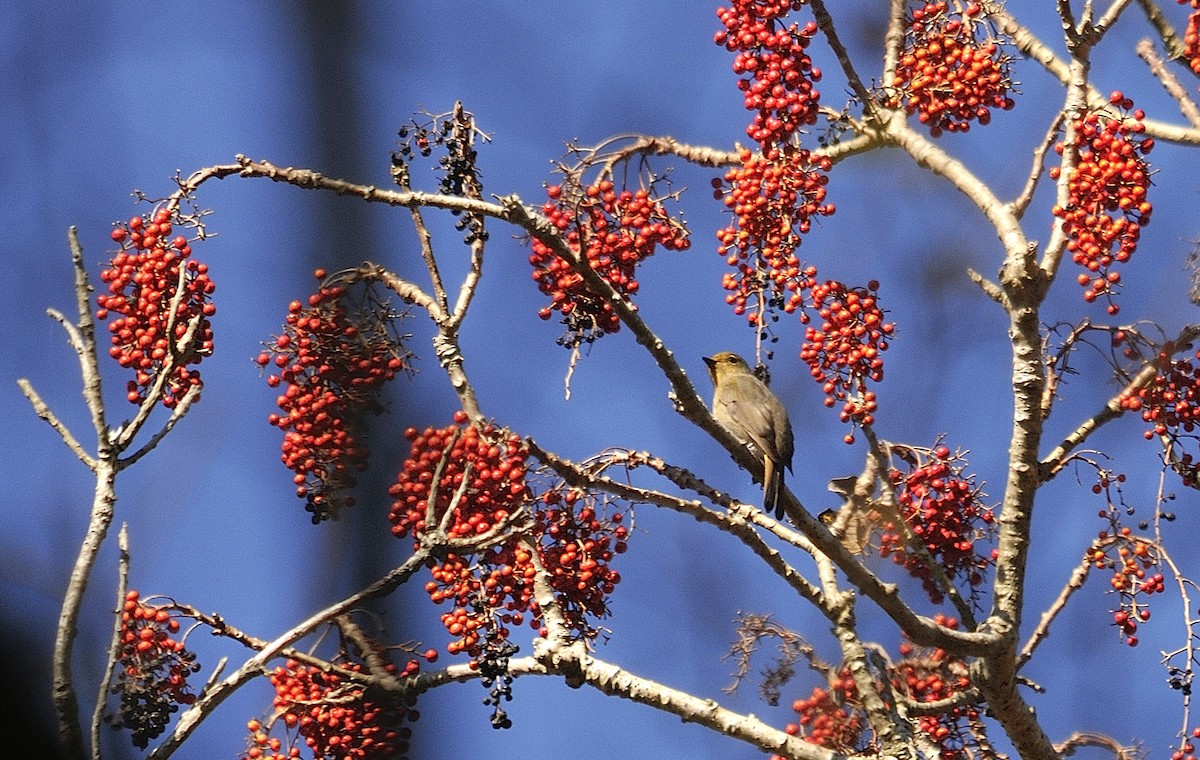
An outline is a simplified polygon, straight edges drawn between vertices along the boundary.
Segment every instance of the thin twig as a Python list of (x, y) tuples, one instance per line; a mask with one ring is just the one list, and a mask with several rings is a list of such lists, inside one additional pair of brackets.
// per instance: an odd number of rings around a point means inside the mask
[(1051, 122), (1042, 141), (1034, 151), (1032, 157), (1030, 173), (1022, 190), (1018, 196), (1007, 204), (1009, 208), (1016, 218), (1021, 219), (1032, 200), (1038, 184), (1045, 170), (1044, 157), (1057, 140), (1062, 127), (1064, 115), (1060, 110)]

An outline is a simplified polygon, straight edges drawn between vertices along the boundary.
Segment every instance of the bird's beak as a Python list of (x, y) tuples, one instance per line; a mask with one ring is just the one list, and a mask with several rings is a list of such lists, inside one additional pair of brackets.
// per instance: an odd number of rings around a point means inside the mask
[(715, 365), (715, 361), (713, 357), (704, 356), (702, 359), (711, 370)]

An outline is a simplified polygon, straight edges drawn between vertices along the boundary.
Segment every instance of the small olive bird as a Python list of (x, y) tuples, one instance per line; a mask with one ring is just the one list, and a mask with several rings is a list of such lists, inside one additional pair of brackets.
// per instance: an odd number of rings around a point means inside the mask
[(730, 352), (723, 352), (704, 358), (714, 385), (712, 417), (730, 432), (736, 439), (749, 446), (764, 459), (764, 509), (773, 511), (778, 519), (783, 519), (784, 511), (779, 492), (783, 482), (783, 467), (791, 471), (794, 448), (793, 434), (787, 411), (775, 394), (755, 375), (746, 361), (738, 355)]

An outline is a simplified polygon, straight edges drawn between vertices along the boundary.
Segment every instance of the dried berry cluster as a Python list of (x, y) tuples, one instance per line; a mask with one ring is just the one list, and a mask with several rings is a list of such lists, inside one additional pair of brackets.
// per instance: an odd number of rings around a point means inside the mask
[[(269, 415), (268, 421), (284, 432), (281, 459), (294, 473), (297, 497), (305, 498), (314, 523), (337, 517), (341, 508), (354, 504), (348, 490), (355, 485), (354, 472), (365, 469), (368, 451), (352, 434), (356, 416), (382, 409), (376, 398), (381, 385), (405, 367), (406, 354), (393, 330), (394, 313), (379, 303), (351, 315), (344, 287), (329, 284), (308, 298), (307, 305), (295, 300), (289, 306), (284, 330), (255, 361), (262, 367), (273, 363), (280, 371), (267, 377), (270, 387), (285, 386), (276, 401), (282, 413)], [(324, 270), (316, 270), (318, 280), (326, 278)]]
[[(1128, 260), (1136, 250), (1142, 228), (1149, 223), (1152, 207), (1146, 198), (1150, 183), (1150, 170), (1145, 157), (1154, 147), (1154, 139), (1143, 136), (1143, 110), (1132, 110), (1133, 102), (1117, 90), (1111, 94), (1109, 102), (1118, 113), (1091, 112), (1073, 121), (1074, 141), (1078, 154), (1077, 164), (1070, 172), (1068, 179), (1068, 199), (1064, 206), (1054, 206), (1052, 213), (1063, 220), (1062, 226), (1073, 261), (1086, 269), (1077, 278), (1084, 290), (1084, 299), (1090, 303), (1103, 295), (1108, 301), (1108, 312), (1115, 315), (1120, 308), (1111, 300), (1121, 276), (1114, 266)], [(1059, 167), (1051, 167), (1050, 177), (1059, 179)], [(1054, 148), (1061, 155), (1065, 149), (1061, 142)]]
[[(610, 180), (602, 180), (579, 191), (558, 184), (548, 188), (549, 201), (542, 208), (544, 214), (557, 229), (569, 247), (584, 258), (590, 266), (620, 294), (627, 297), (637, 292), (639, 285), (635, 275), (637, 265), (653, 254), (658, 246), (671, 250), (686, 250), (690, 244), (686, 227), (668, 215), (661, 201), (653, 198), (648, 190), (617, 190)], [(530, 262), (534, 268), (533, 277), (542, 293), (550, 297), (552, 303), (538, 312), (541, 319), (549, 319), (555, 310), (562, 314), (568, 332), (558, 341), (569, 349), (619, 330), (620, 321), (609, 302), (592, 293), (581, 275), (547, 245), (534, 237)]]
[[(915, 540), (920, 542), (950, 581), (965, 580), (973, 590), (983, 582), (985, 569), (995, 560), (991, 553), (982, 556), (976, 544), (983, 539), (994, 520), (993, 512), (980, 502), (980, 494), (969, 478), (963, 475), (964, 463), (945, 446), (939, 446), (928, 461), (913, 464), (907, 473), (892, 468), (889, 475), (902, 517)], [(884, 524), (881, 536), (881, 556), (889, 556), (920, 581), (934, 603), (941, 603), (944, 595), (924, 558), (909, 548), (903, 529), (889, 521)]]
[(443, 524), (447, 538), (468, 539), (499, 529), (520, 511), (527, 511), (530, 528), (523, 537), (498, 535), (496, 544), (472, 556), (452, 551), (430, 565), (433, 579), (425, 587), (434, 603), (451, 602), (455, 607), (440, 617), (448, 632), (456, 639), (447, 647), (450, 654), (465, 652), (477, 662), (486, 648), (509, 636), (509, 626), (528, 625), (545, 633), (540, 609), (534, 597), (534, 581), (540, 563), (554, 592), (566, 625), (579, 636), (592, 639), (598, 632), (590, 620), (607, 615), (607, 598), (621, 578), (609, 565), (613, 555), (625, 551), (626, 530), (619, 513), (602, 520), (590, 503), (573, 492), (548, 492), (536, 503), (526, 482), (526, 451), (517, 435), (505, 436), (490, 426), (465, 425), (466, 417), (460, 412), (453, 426), (406, 431), (413, 447), (390, 493), (395, 500), (389, 517), (393, 533), (401, 538), (411, 534), (416, 541)]
[[(833, 280), (811, 287), (812, 307), (820, 318), (820, 323), (812, 323), (808, 314), (802, 314), (801, 321), (808, 324), (799, 357), (809, 365), (811, 375), (823, 386), (826, 407), (841, 402), (840, 418), (844, 423), (871, 425), (876, 405), (875, 393), (866, 387), (866, 381), (880, 382), (883, 376), (883, 362), (881, 353), (887, 349), (895, 326), (883, 320), (884, 314), (877, 301), (878, 282), (872, 280), (865, 288), (848, 286)], [(846, 443), (853, 443), (853, 435), (847, 434)]]
[(848, 703), (856, 699), (857, 691), (853, 681), (848, 675), (837, 682), (832, 689), (815, 687), (809, 697), (796, 700), (791, 708), (798, 714), (797, 723), (787, 725), (784, 730), (791, 735), (800, 735), (808, 742), (836, 751), (854, 754), (862, 740), (864, 724), (861, 712)]
[[(405, 189), (410, 189), (409, 164), (415, 153), (428, 158), (435, 147), (445, 150), (438, 160), (440, 174), (438, 192), (447, 195), (474, 198), (479, 198), (481, 193), (477, 164), (478, 155), (474, 147), (474, 136), (483, 134), (476, 131), (471, 113), (460, 112), (452, 115), (433, 116), (426, 122), (402, 126), (397, 133), (400, 141), (397, 151), (392, 153), (392, 171), (398, 185)], [(459, 219), (455, 223), (456, 230), (466, 230), (465, 243), (485, 242), (488, 238), (482, 215), (462, 212), (456, 209), (450, 212)]]
[(766, 322), (765, 312), (776, 308), (790, 314), (803, 305), (807, 291), (815, 281), (816, 269), (802, 264), (796, 253), (803, 234), (809, 231), (813, 216), (834, 214), (834, 204), (825, 203), (829, 159), (813, 159), (807, 150), (770, 148), (760, 155), (744, 149), (739, 154), (741, 165), (726, 172), (724, 181), (713, 179), (714, 197), (722, 200), (735, 217), (732, 223), (717, 233), (719, 244), (717, 251), (735, 271), (724, 276), (722, 285), (727, 291), (726, 300), (738, 315), (746, 314), (750, 325), (762, 327)]
[[(1120, 397), (1122, 410), (1140, 412), (1142, 419), (1152, 427), (1144, 432), (1147, 440), (1159, 436), (1170, 449), (1176, 470), (1180, 473), (1185, 485), (1194, 486), (1197, 481), (1197, 465), (1194, 454), (1182, 450), (1183, 437), (1192, 437), (1200, 418), (1200, 368), (1193, 360), (1174, 360), (1175, 345), (1167, 342), (1158, 353), (1154, 361), (1157, 371), (1152, 381)], [(1200, 351), (1195, 358), (1200, 361)]]
[[(135, 370), (135, 378), (127, 383), (127, 399), (136, 405), (144, 401), (166, 367), (170, 375), (164, 379), (161, 395), (163, 405), (172, 409), (190, 389), (202, 387), (199, 370), (188, 368), (213, 352), (213, 336), (209, 320), (217, 311), (209, 299), (215, 287), (207, 275), (207, 266), (190, 259), (191, 249), (186, 237), (172, 234), (181, 223), (173, 209), (163, 207), (146, 216), (136, 216), (113, 230), (111, 238), (122, 246), (99, 276), (108, 289), (97, 297), (97, 319), (115, 318), (108, 324), (112, 345), (108, 353), (123, 367)], [(192, 338), (184, 342), (195, 322)]]
[(144, 749), (151, 740), (160, 735), (179, 706), (191, 704), (196, 698), (188, 689), (187, 679), (190, 674), (199, 670), (195, 655), (185, 648), (183, 641), (173, 638), (179, 633), (179, 623), (166, 606), (148, 604), (140, 600), (138, 591), (132, 590), (127, 593), (121, 615), (121, 626), (117, 681), (111, 690), (120, 695), (121, 703), (113, 722), (118, 727), (124, 726), (131, 731), (133, 744)]
[[(905, 640), (899, 648), (902, 658), (893, 668), (891, 676), (895, 689), (919, 705), (953, 699), (972, 687), (967, 665), (962, 659), (951, 657), (945, 650), (934, 648), (917, 648)], [(979, 743), (985, 724), (981, 721), (983, 709), (979, 703), (963, 702), (933, 715), (922, 715), (917, 718), (917, 727), (938, 747), (940, 760), (962, 760), (979, 756)], [(938, 614), (934, 622), (952, 629), (958, 626), (957, 620)]]
[(893, 107), (902, 106), (910, 115), (916, 113), (920, 122), (928, 127), (932, 136), (937, 137), (944, 132), (968, 131), (972, 120), (986, 126), (991, 120), (991, 109), (1009, 110), (1015, 105), (1009, 94), (1013, 85), (1010, 77), (1011, 59), (997, 42), (978, 4), (972, 2), (962, 11), (952, 10), (946, 2), (934, 2), (913, 10), (909, 19), (904, 49), (897, 66), (893, 94), (886, 102)]
[[(347, 680), (339, 673), (289, 660), (284, 665), (276, 667), (269, 676), (276, 693), (273, 702), (276, 716), (288, 730), (293, 730), (302, 738), (314, 757), (344, 760), (401, 760), (407, 753), (412, 732), (408, 724), (420, 718), (411, 701), (407, 703), (388, 696), (369, 692), (361, 685)], [(251, 733), (248, 749), (241, 760), (283, 760), (300, 756), (300, 750), (289, 741), (270, 735), (270, 728), (253, 719), (247, 725)], [(416, 674), (418, 667), (417, 661), (410, 661), (402, 672), (391, 662), (386, 665), (388, 672), (402, 677)], [(344, 669), (364, 673), (365, 667), (357, 661), (339, 662)]]
[(755, 113), (752, 123), (747, 128), (747, 134), (764, 148), (787, 143), (798, 130), (815, 122), (818, 111), (820, 92), (813, 86), (822, 76), (805, 51), (819, 28), (812, 20), (801, 27), (796, 23), (786, 24), (784, 19), (790, 11), (800, 9), (805, 3), (801, 0), (732, 0), (730, 7), (719, 8), (716, 14), (725, 28), (714, 35), (714, 42), (736, 54), (732, 69), (739, 75), (738, 88), (743, 91), (746, 109)]

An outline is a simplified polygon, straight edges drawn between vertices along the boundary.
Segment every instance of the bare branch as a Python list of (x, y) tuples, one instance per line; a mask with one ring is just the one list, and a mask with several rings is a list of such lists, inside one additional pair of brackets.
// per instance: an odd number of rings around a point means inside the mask
[(91, 725), (92, 760), (101, 760), (100, 737), (101, 727), (103, 723), (104, 710), (108, 700), (109, 686), (112, 680), (120, 654), (123, 625), (122, 617), (127, 589), (130, 560), (127, 525), (122, 524), (118, 536), (117, 604), (113, 614), (113, 633), (105, 662), (104, 674), (101, 679)]
[(1136, 48), (1137, 53), (1148, 65), (1152, 73), (1159, 81), (1168, 94), (1174, 99), (1179, 106), (1181, 112), (1193, 127), (1200, 128), (1200, 109), (1174, 74), (1157, 54), (1151, 41), (1147, 39), (1141, 41)]
[(1020, 194), (1013, 200), (1009, 202), (1008, 207), (1018, 219), (1022, 218), (1035, 193), (1039, 181), (1044, 171), (1044, 156), (1054, 144), (1059, 135), (1063, 122), (1064, 114), (1060, 111), (1051, 122), (1041, 144), (1033, 151), (1030, 174)]
[(119, 467), (123, 469), (135, 463), (155, 448), (184, 416), (188, 413), (193, 403), (199, 399), (202, 388), (198, 385), (192, 385), (172, 410), (171, 415), (161, 428), (153, 435), (149, 441), (132, 454), (119, 460)]
[(45, 403), (27, 379), (22, 378), (17, 381), (23, 393), (30, 402), (36, 415), (47, 422), (62, 438), (67, 447), (91, 470), (96, 471), (96, 461), (82, 446), (69, 430), (65, 424), (61, 422), (49, 407)]
[(1140, 6), (1162, 41), (1168, 53), (1168, 57), (1172, 60), (1178, 59), (1184, 54), (1185, 44), (1176, 34), (1172, 26), (1163, 14), (1157, 3), (1152, 0), (1138, 0)]
[[(1092, 564), (1086, 552), (1079, 565), (1076, 566), (1056, 598), (1042, 614), (1038, 624), (1018, 654), (1016, 666), (1018, 670), (1030, 660), (1039, 644), (1049, 636), (1049, 630), (1052, 623), (1062, 611), (1075, 592), (1082, 588), (1090, 573)], [(1099, 541), (1094, 541), (1093, 547), (1099, 546)]]

